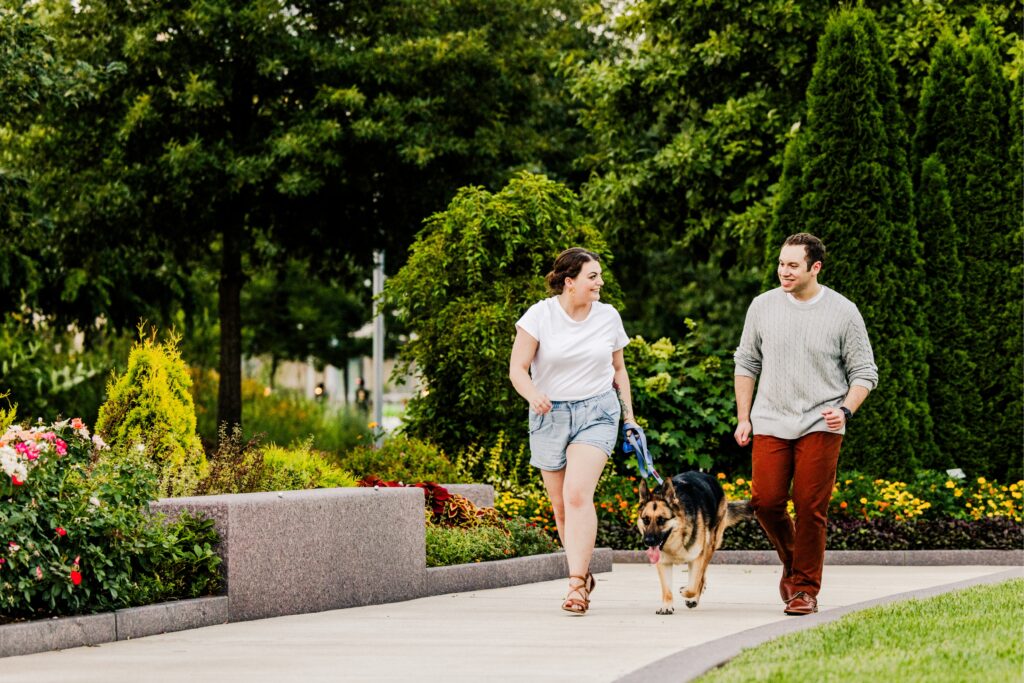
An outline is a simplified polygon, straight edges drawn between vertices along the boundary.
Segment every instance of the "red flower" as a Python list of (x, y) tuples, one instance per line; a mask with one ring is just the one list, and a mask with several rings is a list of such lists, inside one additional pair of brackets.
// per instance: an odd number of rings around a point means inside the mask
[(61, 527), (57, 527), (55, 530), (56, 534), (61, 537), (66, 537), (67, 533), (65, 529)]
[(23, 481), (18, 479), (16, 475), (11, 475), (11, 479), (14, 486), (20, 486), (24, 484), (24, 482)]
[(81, 584), (82, 576), (80, 572), (76, 570), (72, 570), (70, 573), (70, 577), (73, 585), (77, 586)]

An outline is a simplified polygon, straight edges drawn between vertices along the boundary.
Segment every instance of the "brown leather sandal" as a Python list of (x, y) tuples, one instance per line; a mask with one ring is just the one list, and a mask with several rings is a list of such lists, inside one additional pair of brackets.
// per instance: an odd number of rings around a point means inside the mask
[[(590, 588), (587, 586), (592, 584), (593, 578), (589, 574), (586, 576), (570, 576), (570, 589), (562, 605), (562, 609), (576, 615), (584, 615), (589, 608), (590, 601), (589, 598)], [(573, 580), (579, 581), (578, 585), (573, 585)], [(575, 594), (580, 597), (571, 597)]]

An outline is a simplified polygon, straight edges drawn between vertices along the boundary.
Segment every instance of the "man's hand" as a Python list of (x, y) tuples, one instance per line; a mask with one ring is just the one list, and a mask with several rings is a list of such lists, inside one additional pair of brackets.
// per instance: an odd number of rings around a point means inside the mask
[(739, 421), (736, 429), (734, 435), (736, 442), (741, 446), (745, 446), (750, 443), (752, 430), (752, 425), (749, 419)]
[(822, 411), (826, 424), (831, 432), (839, 431), (845, 426), (846, 420), (844, 413), (837, 407), (831, 407)]
[(550, 411), (552, 407), (551, 401), (549, 399), (545, 394), (538, 392), (531, 397), (529, 401), (531, 409), (538, 415), (543, 415)]

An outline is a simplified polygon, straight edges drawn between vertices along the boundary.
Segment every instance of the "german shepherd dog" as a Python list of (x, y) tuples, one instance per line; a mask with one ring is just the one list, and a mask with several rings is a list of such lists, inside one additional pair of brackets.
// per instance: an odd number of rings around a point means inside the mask
[(652, 493), (643, 480), (639, 485), (640, 502), (637, 524), (652, 563), (656, 563), (661, 586), (662, 605), (657, 614), (669, 615), (675, 613), (671, 588), (672, 568), (674, 564), (688, 563), (688, 585), (679, 590), (688, 608), (695, 608), (705, 588), (705, 571), (716, 549), (720, 547), (725, 529), (744, 519), (752, 518), (754, 513), (748, 501), (727, 501), (724, 491), (716, 479), (705, 473), (690, 471), (675, 476)]

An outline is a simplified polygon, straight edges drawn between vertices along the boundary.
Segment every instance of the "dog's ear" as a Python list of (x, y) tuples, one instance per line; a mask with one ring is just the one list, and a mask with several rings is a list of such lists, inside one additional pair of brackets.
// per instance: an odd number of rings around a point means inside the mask
[(649, 500), (651, 496), (650, 491), (647, 485), (646, 480), (641, 479), (638, 489), (639, 494), (640, 498), (640, 502), (641, 506)]
[(678, 500), (674, 484), (671, 480), (667, 480), (663, 485), (661, 491), (661, 495), (664, 499), (666, 504), (671, 508), (674, 508), (678, 507)]

